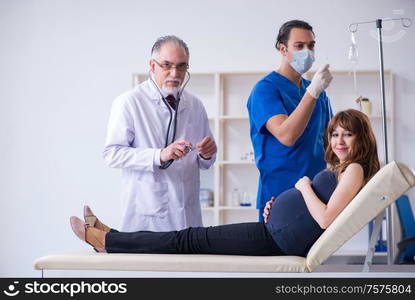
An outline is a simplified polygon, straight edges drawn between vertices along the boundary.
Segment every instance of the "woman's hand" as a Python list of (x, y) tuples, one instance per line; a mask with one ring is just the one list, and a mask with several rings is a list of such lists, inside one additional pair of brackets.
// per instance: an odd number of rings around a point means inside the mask
[(268, 218), (270, 214), (270, 210), (272, 205), (275, 201), (276, 199), (275, 197), (271, 197), (271, 199), (267, 202), (263, 212), (264, 222), (267, 223)]
[(305, 176), (301, 178), (300, 178), (295, 185), (295, 188), (300, 191), (301, 191), (305, 188), (309, 186), (311, 186), (312, 183), (309, 177)]

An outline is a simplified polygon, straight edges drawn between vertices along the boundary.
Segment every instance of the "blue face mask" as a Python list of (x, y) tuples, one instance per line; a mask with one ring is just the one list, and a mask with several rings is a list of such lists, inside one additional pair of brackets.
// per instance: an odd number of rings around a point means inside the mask
[(290, 62), (291, 67), (298, 73), (302, 75), (303, 74), (307, 72), (311, 67), (315, 59), (314, 56), (314, 51), (313, 51), (306, 49), (305, 50), (301, 50), (297, 51), (294, 52), (294, 57), (292, 62)]

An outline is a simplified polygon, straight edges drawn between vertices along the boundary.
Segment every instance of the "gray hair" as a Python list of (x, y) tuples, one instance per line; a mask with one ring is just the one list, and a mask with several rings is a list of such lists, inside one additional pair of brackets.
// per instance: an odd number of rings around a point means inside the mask
[(152, 47), (151, 52), (151, 56), (153, 59), (157, 55), (158, 55), (162, 46), (167, 43), (172, 43), (184, 49), (187, 57), (189, 57), (189, 50), (186, 43), (181, 39), (176, 36), (172, 35), (167, 35), (169, 36), (165, 36), (158, 38)]

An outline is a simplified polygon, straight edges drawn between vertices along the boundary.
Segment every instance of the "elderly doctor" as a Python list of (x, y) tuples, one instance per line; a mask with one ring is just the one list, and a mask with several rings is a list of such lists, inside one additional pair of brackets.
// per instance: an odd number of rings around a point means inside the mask
[(185, 42), (174, 36), (166, 36), (158, 39), (152, 47), (150, 63), (150, 78), (130, 91), (116, 98), (111, 109), (105, 148), (103, 154), (104, 158), (110, 167), (122, 168), (122, 190), (123, 208), (122, 231), (136, 231), (141, 230), (160, 231), (179, 230), (184, 228), (202, 225), (201, 208), (199, 200), (200, 177), (199, 169), (208, 169), (215, 161), (217, 148), (210, 129), (206, 112), (201, 101), (184, 89), (188, 76), (189, 51)]

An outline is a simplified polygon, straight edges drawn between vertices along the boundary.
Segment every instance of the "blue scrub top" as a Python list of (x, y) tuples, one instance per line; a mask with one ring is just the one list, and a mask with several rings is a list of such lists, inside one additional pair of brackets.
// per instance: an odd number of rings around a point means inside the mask
[(324, 160), (324, 132), (327, 125), (332, 116), (332, 111), (329, 100), (324, 91), (320, 94), (310, 119), (303, 133), (297, 140), (293, 146), (285, 146), (267, 130), (265, 124), (272, 117), (279, 114), (290, 115), (298, 105), (305, 93), (310, 81), (303, 78), (301, 80), (301, 89), (287, 78), (274, 71), (259, 81), (254, 87), (249, 97), (247, 104), (250, 122), (250, 134), (254, 150), (256, 165), (260, 173), (257, 198), (257, 207), (260, 211), (259, 215), (261, 219), (263, 209), (267, 201), (273, 196), (277, 196), (284, 191), (293, 187), (300, 177), (305, 176), (312, 178), (327, 166)]

